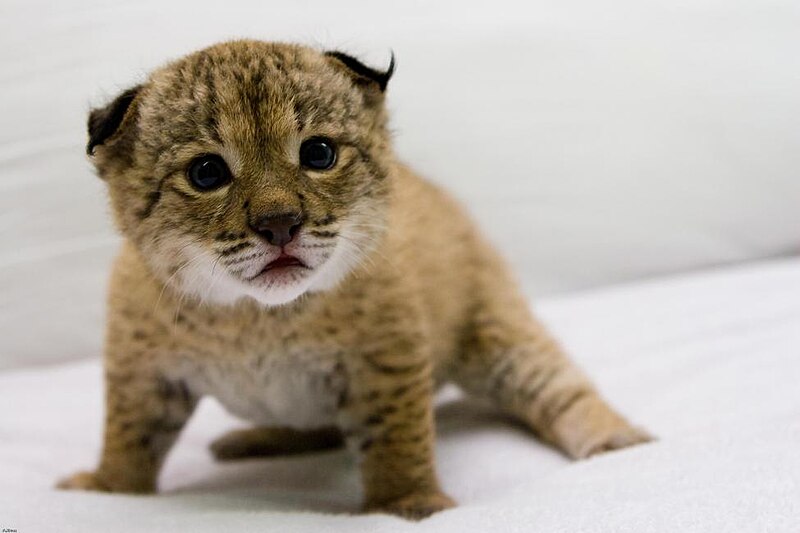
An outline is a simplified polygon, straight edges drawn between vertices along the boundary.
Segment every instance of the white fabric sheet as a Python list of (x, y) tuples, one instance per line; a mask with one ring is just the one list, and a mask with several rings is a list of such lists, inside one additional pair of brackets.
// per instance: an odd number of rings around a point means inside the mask
[(209, 440), (240, 423), (206, 400), (169, 458), (162, 479), (162, 494), (150, 497), (57, 492), (51, 487), (59, 476), (94, 465), (98, 453), (101, 422), (101, 369), (96, 360), (0, 373), (0, 526), (21, 532), (265, 532), (473, 532), (690, 532), (795, 533), (800, 525), (800, 353), (800, 258), (588, 292), (541, 302), (538, 310), (616, 406), (661, 438), (655, 443), (573, 464), (531, 439), (525, 431), (496, 417), (483, 407), (445, 399), (439, 412), (438, 467), (445, 487), (462, 505), (415, 525), (389, 516), (347, 516), (358, 507), (360, 492), (355, 464), (344, 451), (287, 459), (255, 460), (234, 464), (214, 464), (206, 450)]

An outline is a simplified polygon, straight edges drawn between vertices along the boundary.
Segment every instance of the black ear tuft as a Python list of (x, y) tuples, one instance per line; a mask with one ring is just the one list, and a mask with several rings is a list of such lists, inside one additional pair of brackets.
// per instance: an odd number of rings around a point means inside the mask
[(342, 52), (336, 51), (327, 51), (325, 55), (336, 59), (342, 63), (356, 75), (361, 78), (371, 82), (377, 83), (381, 92), (384, 92), (395, 70), (395, 57), (393, 52), (391, 52), (391, 57), (388, 69), (384, 72), (378, 71), (367, 66), (357, 59)]
[(138, 85), (125, 91), (106, 106), (102, 108), (93, 109), (90, 113), (88, 121), (88, 130), (89, 140), (87, 146), (87, 155), (93, 155), (95, 147), (101, 145), (117, 131), (122, 123), (129, 108), (142, 86)]

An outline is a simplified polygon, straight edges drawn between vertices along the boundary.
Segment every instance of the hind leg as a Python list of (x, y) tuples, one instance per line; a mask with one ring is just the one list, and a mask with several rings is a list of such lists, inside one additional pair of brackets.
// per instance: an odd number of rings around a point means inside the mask
[(465, 343), (461, 356), (453, 366), (454, 380), (469, 394), (489, 399), (505, 411), (522, 421), (544, 440), (573, 458), (584, 458), (594, 454), (650, 441), (651, 437), (644, 431), (633, 426), (607, 404), (584, 374), (571, 362), (556, 341), (532, 316), (525, 301), (499, 265), (495, 266), (483, 280), (482, 291), (476, 291), (481, 300), (476, 307), (472, 332)]
[(510, 336), (507, 331), (495, 338), (491, 335), (469, 348), (460, 361), (455, 380), (468, 393), (491, 400), (503, 410), (518, 418), (544, 440), (573, 458), (584, 458), (597, 453), (625, 447), (652, 440), (646, 432), (631, 425), (607, 404), (589, 381), (569, 360), (557, 344), (545, 331), (541, 330), (536, 337)]
[(219, 461), (283, 455), (291, 455), (339, 448), (343, 446), (343, 436), (337, 428), (331, 427), (309, 430), (298, 430), (282, 427), (257, 427), (232, 431), (215, 440), (210, 447), (215, 458)]

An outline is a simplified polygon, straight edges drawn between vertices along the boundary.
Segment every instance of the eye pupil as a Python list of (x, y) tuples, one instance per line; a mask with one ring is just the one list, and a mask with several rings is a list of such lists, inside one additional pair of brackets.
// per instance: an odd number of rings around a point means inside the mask
[(214, 155), (205, 155), (194, 160), (190, 165), (188, 169), (188, 177), (193, 186), (200, 190), (205, 191), (216, 189), (224, 185), (230, 181), (231, 176), (227, 166), (220, 156)]
[(336, 152), (334, 144), (330, 139), (320, 137), (316, 137), (304, 141), (300, 149), (300, 161), (303, 166), (316, 170), (326, 170), (332, 168), (336, 161)]

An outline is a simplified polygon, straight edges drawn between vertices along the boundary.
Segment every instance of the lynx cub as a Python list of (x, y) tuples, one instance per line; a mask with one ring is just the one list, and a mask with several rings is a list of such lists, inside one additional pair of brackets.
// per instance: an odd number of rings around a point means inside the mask
[(106, 413), (104, 447), (97, 469), (62, 480), (61, 488), (140, 493), (155, 491), (158, 472), (171, 445), (203, 395), (215, 396), (229, 411), (254, 423), (254, 429), (231, 433), (211, 445), (218, 459), (301, 452), (351, 444), (360, 454), (366, 509), (418, 519), (454, 504), (441, 490), (433, 467), (434, 427), (432, 397), (438, 385), (449, 381), (520, 419), (543, 439), (574, 459), (647, 441), (649, 437), (613, 411), (532, 315), (506, 266), (448, 196), (394, 159), (383, 96), (395, 63), (385, 72), (373, 70), (348, 55), (286, 44), (240, 41), (220, 44), (172, 62), (89, 116), (89, 153), (109, 190), (115, 221), (126, 240), (112, 272), (105, 357)]

